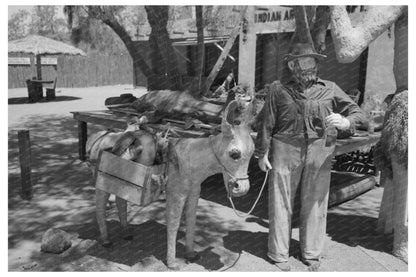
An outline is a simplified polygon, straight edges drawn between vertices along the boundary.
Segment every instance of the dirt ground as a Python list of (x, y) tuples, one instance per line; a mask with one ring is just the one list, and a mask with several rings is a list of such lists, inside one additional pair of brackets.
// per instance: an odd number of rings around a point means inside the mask
[[(105, 109), (104, 98), (129, 92), (138, 97), (147, 91), (143, 88), (133, 89), (128, 85), (92, 88), (61, 88), (55, 101), (28, 104), (26, 89), (9, 89), (8, 128), (8, 271), (168, 271), (165, 264), (166, 246), (165, 203), (159, 200), (146, 207), (129, 205), (129, 221), (135, 235), (133, 241), (125, 241), (117, 236), (119, 229), (115, 207), (108, 209), (108, 223), (110, 235), (114, 243), (112, 249), (103, 248), (97, 241), (98, 233), (95, 219), (94, 190), (89, 169), (78, 160), (77, 135), (77, 123), (69, 112), (73, 111)], [(197, 214), (196, 249), (202, 258), (194, 263), (185, 263), (184, 258), (184, 228), (179, 231), (177, 249), (182, 271), (279, 271), (266, 257), (268, 224), (266, 189), (251, 217), (244, 219), (234, 214), (226, 198), (221, 176), (215, 174), (203, 183)], [(355, 199), (331, 209), (328, 214), (327, 241), (321, 267), (321, 271), (407, 271), (407, 264), (391, 255), (392, 237), (374, 234), (383, 188), (376, 188)], [(25, 128), (30, 130), (32, 158), (32, 177), (34, 196), (30, 201), (22, 200), (20, 193), (20, 175), (17, 138), (17, 128)], [(39, 252), (42, 234), (51, 227), (60, 228), (70, 233), (72, 237), (72, 247), (60, 255)], [(290, 263), (294, 271), (307, 271), (306, 267), (297, 259), (299, 243), (298, 228), (294, 227), (291, 244)], [(259, 192), (260, 182), (254, 182), (248, 195), (235, 201), (238, 209), (247, 211)], [(261, 180), (262, 174), (254, 166), (250, 173), (250, 179)], [(89, 126), (89, 132), (100, 130), (101, 126)]]

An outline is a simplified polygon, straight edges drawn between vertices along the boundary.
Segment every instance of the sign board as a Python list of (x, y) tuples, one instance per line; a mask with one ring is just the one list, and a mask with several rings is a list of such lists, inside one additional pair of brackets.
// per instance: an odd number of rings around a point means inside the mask
[(8, 60), (8, 64), (11, 65), (24, 65), (29, 64), (30, 66), (30, 58), (20, 57), (9, 57)]
[[(252, 18), (251, 26), (257, 34), (276, 33), (289, 32), (293, 32), (295, 29), (295, 21), (294, 12), (292, 8), (287, 6), (263, 6), (265, 7), (256, 6), (254, 13), (254, 18)], [(354, 26), (359, 19), (363, 14), (365, 10), (365, 6), (347, 6), (347, 11), (349, 15), (353, 26)]]
[(51, 58), (41, 57), (41, 64), (46, 65), (57, 65), (57, 58)]
[[(8, 60), (8, 64), (11, 65), (30, 65), (30, 58), (28, 57), (9, 57)], [(53, 58), (41, 57), (41, 64), (44, 65), (57, 65), (57, 58)]]

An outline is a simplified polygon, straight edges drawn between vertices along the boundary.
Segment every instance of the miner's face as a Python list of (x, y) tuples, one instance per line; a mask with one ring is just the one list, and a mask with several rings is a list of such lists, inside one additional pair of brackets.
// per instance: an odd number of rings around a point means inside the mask
[(288, 62), (288, 66), (292, 73), (296, 81), (300, 84), (304, 86), (308, 86), (312, 83), (316, 81), (317, 77), (318, 68), (318, 64), (315, 58), (311, 57), (303, 57), (291, 60)]

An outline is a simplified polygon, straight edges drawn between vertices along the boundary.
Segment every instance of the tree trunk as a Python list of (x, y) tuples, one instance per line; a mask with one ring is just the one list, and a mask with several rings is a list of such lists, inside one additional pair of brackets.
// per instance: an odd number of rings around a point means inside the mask
[(396, 91), (400, 92), (408, 89), (408, 17), (405, 12), (395, 23), (394, 30), (395, 39), (394, 44), (394, 63), (393, 70), (396, 83)]
[[(370, 6), (367, 12), (361, 21), (353, 27), (346, 11), (345, 6), (331, 6), (331, 33), (334, 43), (336, 55), (339, 62), (346, 63), (353, 62), (367, 48), (369, 44), (386, 30), (390, 26), (395, 23), (394, 74), (396, 81), (397, 93), (407, 90), (408, 84), (408, 29), (407, 6)], [(393, 145), (392, 150), (385, 149), (385, 155), (391, 157), (393, 179), (387, 179), (380, 208), (378, 226), (378, 230), (386, 232), (394, 230), (393, 254), (407, 262), (408, 257), (407, 254), (408, 228), (407, 224), (408, 216), (407, 206), (408, 196), (407, 188), (408, 184), (407, 175), (407, 164), (404, 162), (399, 163), (403, 158), (400, 153), (398, 145)], [(400, 142), (395, 141), (394, 143), (406, 143), (402, 148), (407, 148), (407, 141), (407, 137), (402, 137)], [(383, 132), (381, 139), (382, 142), (388, 140), (387, 133)], [(398, 129), (404, 127), (393, 122), (391, 127)], [(399, 116), (390, 113), (390, 117)], [(389, 105), (389, 109), (394, 106)], [(407, 121), (407, 110), (406, 110), (406, 119)]]
[[(393, 180), (395, 188), (394, 199), (394, 208), (393, 212), (394, 224), (394, 231), (393, 254), (408, 263), (408, 225), (407, 221), (408, 217), (408, 177), (407, 164), (400, 164), (398, 161), (400, 160), (396, 153), (391, 153), (393, 172)], [(403, 14), (395, 23), (395, 31), (394, 72), (396, 83), (396, 92), (400, 92), (408, 89), (408, 19), (407, 14)]]
[(393, 254), (408, 263), (408, 171), (405, 165), (399, 163), (397, 155), (393, 154), (392, 156), (393, 176), (394, 189), (393, 200), (393, 227), (394, 231), (393, 250)]
[(327, 30), (330, 22), (330, 10), (328, 6), (318, 6), (316, 9), (316, 16), (315, 14), (316, 19), (311, 30), (311, 34), (314, 44), (315, 49), (318, 53), (322, 53), (326, 50), (326, 46), (325, 42)]
[(181, 90), (182, 88), (180, 80), (178, 61), (177, 60), (176, 54), (171, 43), (167, 29), (167, 25), (169, 14), (169, 6), (145, 6), (148, 18), (149, 23), (152, 29), (151, 34), (155, 42), (156, 42), (165, 66), (165, 72), (168, 76), (169, 83), (167, 84), (169, 89), (176, 90)]
[(385, 172), (387, 171), (382, 170), (380, 176), (380, 186), (384, 188), (383, 194), (380, 207), (379, 214), (376, 231), (381, 234), (388, 234), (393, 232), (393, 204), (394, 186), (392, 178)]
[(142, 72), (147, 78), (151, 78), (154, 74), (144, 59), (140, 51), (134, 44), (130, 37), (126, 31), (116, 20), (104, 19), (103, 22), (113, 29), (114, 32), (118, 35), (125, 45), (128, 51), (131, 56), (133, 61), (133, 65), (136, 69), (138, 66)]

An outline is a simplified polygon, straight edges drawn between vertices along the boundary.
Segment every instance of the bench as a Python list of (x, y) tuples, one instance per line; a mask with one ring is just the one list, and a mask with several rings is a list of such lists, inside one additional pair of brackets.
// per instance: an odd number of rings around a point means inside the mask
[(53, 83), (53, 84), (52, 88), (46, 88), (46, 100), (54, 100), (56, 98), (55, 89), (56, 89), (57, 77), (56, 77)]

